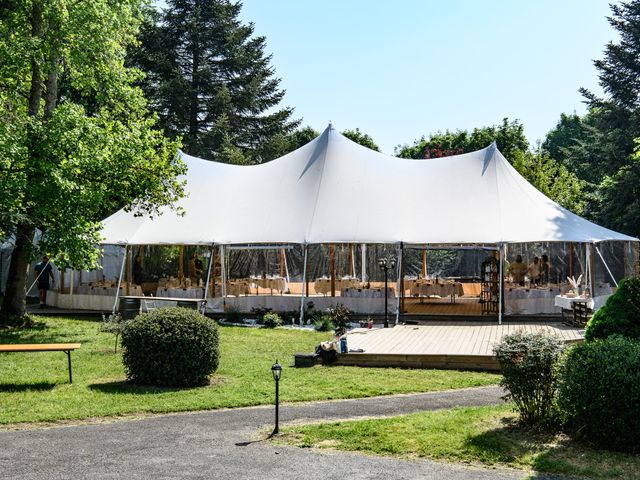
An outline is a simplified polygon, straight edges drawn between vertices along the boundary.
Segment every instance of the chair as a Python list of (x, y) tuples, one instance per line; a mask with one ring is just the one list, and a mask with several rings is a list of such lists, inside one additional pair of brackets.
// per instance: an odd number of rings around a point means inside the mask
[(158, 308), (156, 304), (156, 302), (154, 298), (153, 300), (153, 295), (149, 295), (152, 299), (151, 300), (143, 299), (143, 312), (150, 312)]

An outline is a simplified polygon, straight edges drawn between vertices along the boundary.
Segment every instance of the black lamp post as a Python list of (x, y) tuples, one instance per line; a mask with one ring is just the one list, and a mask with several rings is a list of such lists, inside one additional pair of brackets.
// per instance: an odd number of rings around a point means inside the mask
[(279, 434), (279, 381), (281, 377), (282, 370), (282, 366), (278, 363), (277, 359), (276, 362), (271, 368), (272, 373), (275, 384), (275, 427), (271, 435)]
[(388, 315), (388, 273), (389, 269), (394, 269), (396, 265), (396, 260), (393, 256), (388, 258), (382, 258), (378, 259), (378, 264), (380, 268), (384, 273), (384, 293), (385, 303), (384, 301), (385, 309), (385, 315), (384, 328), (389, 328)]

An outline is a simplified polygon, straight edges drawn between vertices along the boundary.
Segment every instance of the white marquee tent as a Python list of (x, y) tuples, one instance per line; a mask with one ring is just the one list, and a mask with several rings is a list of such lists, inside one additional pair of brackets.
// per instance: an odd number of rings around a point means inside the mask
[(296, 243), (300, 244), (337, 243), (499, 244), (544, 241), (595, 243), (608, 240), (634, 241), (638, 239), (604, 228), (577, 216), (545, 196), (525, 180), (508, 162), (494, 144), (482, 150), (461, 155), (425, 160), (401, 159), (373, 151), (351, 141), (329, 126), (318, 138), (289, 154), (267, 163), (254, 166), (238, 166), (212, 162), (180, 153), (188, 168), (186, 188), (187, 196), (177, 203), (186, 212), (182, 217), (167, 208), (156, 218), (137, 217), (122, 210), (104, 220), (104, 244), (211, 244)]

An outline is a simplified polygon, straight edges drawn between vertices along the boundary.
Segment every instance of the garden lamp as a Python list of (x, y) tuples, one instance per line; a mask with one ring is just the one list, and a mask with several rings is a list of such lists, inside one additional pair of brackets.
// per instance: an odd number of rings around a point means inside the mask
[(275, 382), (275, 427), (271, 435), (271, 436), (275, 435), (279, 433), (279, 381), (281, 377), (282, 367), (276, 359), (276, 362), (271, 368), (272, 375)]

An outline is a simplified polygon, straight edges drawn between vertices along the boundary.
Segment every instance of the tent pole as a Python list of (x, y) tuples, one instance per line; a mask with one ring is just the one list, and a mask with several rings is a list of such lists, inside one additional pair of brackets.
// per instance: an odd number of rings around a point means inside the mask
[(427, 254), (426, 245), (425, 247), (422, 251), (422, 265), (421, 272), (422, 278), (426, 278), (427, 272), (427, 262), (426, 264), (427, 258)]
[[(303, 273), (301, 293), (301, 299), (300, 310), (299, 323), (301, 327), (303, 325), (304, 317), (305, 294), (305, 290), (307, 271), (307, 257), (308, 253), (306, 243), (303, 246), (304, 253), (303, 268)], [(308, 294), (308, 290), (306, 293)]]
[(594, 286), (595, 254), (594, 249), (595, 251), (595, 243), (589, 243), (588, 246), (588, 251), (589, 273), (589, 291), (591, 296), (594, 297), (595, 295)]
[(124, 254), (117, 285), (114, 305), (112, 310), (112, 314), (115, 314), (118, 303), (120, 287), (124, 270), (126, 261), (126, 245), (125, 248), (125, 252)]
[(219, 245), (219, 252), (221, 260), (221, 277), (222, 285), (221, 285), (223, 300), (223, 311), (227, 312), (226, 311), (226, 271), (225, 250), (224, 245)]
[(613, 275), (609, 267), (600, 251), (598, 247), (594, 244), (595, 249), (602, 261), (614, 284), (618, 288), (618, 284)]
[(502, 243), (498, 244), (499, 252), (499, 293), (498, 300), (499, 298), (498, 315), (498, 322), (500, 326), (502, 323), (502, 317), (503, 311), (502, 307), (503, 293), (503, 267), (504, 255), (503, 248), (504, 248)]
[[(212, 267), (214, 262), (215, 246), (216, 245), (212, 244), (210, 252), (209, 264), (208, 266), (206, 280), (203, 297), (202, 312), (204, 314), (206, 307), (206, 302), (208, 297), (209, 287), (211, 276)], [(215, 291), (214, 294), (215, 297)]]
[(130, 295), (130, 287), (132, 280), (132, 247), (130, 244), (127, 248), (126, 259), (126, 271), (125, 273), (126, 285), (125, 292), (126, 290), (126, 295)]
[[(402, 283), (402, 278), (403, 246), (403, 242), (400, 242), (398, 249), (397, 275), (396, 306), (395, 325), (398, 325), (399, 321), (400, 311), (401, 287)], [(384, 294), (387, 295), (387, 292)]]
[(286, 282), (285, 290), (289, 291), (290, 277), (289, 271), (288, 269), (288, 265), (286, 257), (286, 253), (284, 249), (282, 249), (282, 258), (284, 262), (284, 267)]
[(630, 242), (624, 242), (623, 247), (623, 274), (625, 279), (629, 276), (628, 273), (628, 263), (627, 250), (631, 250), (630, 246)]
[(335, 283), (335, 276), (336, 272), (335, 263), (335, 246), (332, 242), (330, 245), (329, 243), (330, 266), (330, 293), (331, 297), (335, 297), (336, 286)]
[(573, 264), (574, 246), (573, 242), (569, 242), (569, 258), (568, 265), (569, 271), (568, 275), (572, 277), (573, 277)]
[(361, 244), (361, 273), (362, 281), (363, 283), (367, 281), (366, 276), (366, 257), (367, 259), (366, 250), (366, 244), (362, 243), (364, 244)]

